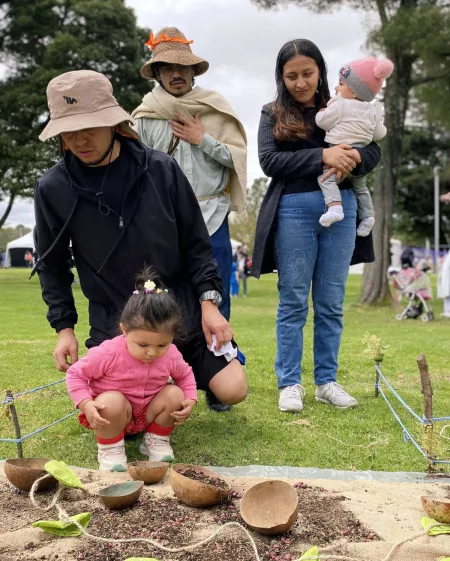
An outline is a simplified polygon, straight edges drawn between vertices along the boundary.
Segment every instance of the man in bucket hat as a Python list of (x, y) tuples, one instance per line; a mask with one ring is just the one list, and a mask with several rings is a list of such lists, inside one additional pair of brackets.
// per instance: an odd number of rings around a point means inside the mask
[[(132, 113), (136, 121), (136, 128), (145, 144), (173, 156), (186, 175), (198, 200), (210, 236), (220, 275), (224, 285), (223, 298), (219, 308), (226, 319), (230, 319), (230, 292), (232, 261), (232, 253), (228, 223), (229, 210), (243, 211), (245, 204), (246, 182), (246, 135), (242, 125), (225, 99), (218, 93), (194, 86), (195, 77), (205, 74), (209, 67), (209, 63), (191, 52), (191, 43), (180, 30), (174, 27), (164, 27), (154, 37), (152, 33), (147, 44), (152, 50), (152, 58), (141, 68), (141, 75), (145, 78), (157, 81), (159, 85), (144, 97), (142, 104)], [(215, 411), (225, 411), (230, 408), (218, 400), (209, 390), (206, 395), (208, 406)]]
[[(129, 125), (132, 120), (114, 98), (111, 83), (104, 75), (90, 71), (75, 71), (58, 76), (49, 83), (47, 93), (51, 119), (40, 136), (41, 140), (58, 137), (63, 153), (62, 159), (37, 181), (35, 188), (35, 245), (40, 258), (37, 266), (43, 297), (48, 307), (47, 319), (59, 335), (54, 355), (57, 368), (65, 372), (70, 364), (78, 360), (78, 346), (74, 331), (77, 315), (71, 286), (73, 278), (69, 265), (71, 244), (82, 290), (89, 302), (90, 335), (85, 344), (89, 349), (118, 334), (118, 316), (135, 288), (133, 279), (145, 264), (152, 267), (181, 306), (185, 336), (178, 346), (186, 361), (192, 366), (199, 389), (210, 389), (225, 402), (233, 405), (245, 399), (247, 388), (246, 378), (240, 362), (242, 358), (234, 343), (232, 329), (217, 307), (222, 289), (209, 238), (197, 200), (185, 176), (171, 157), (143, 145)], [(167, 437), (155, 435), (153, 448), (148, 450), (149, 458), (157, 460), (173, 454)], [(104, 469), (117, 463), (117, 444), (113, 444), (115, 458), (108, 458), (108, 448), (103, 448), (99, 460)], [(212, 344), (214, 338), (217, 344), (215, 353), (208, 350), (207, 343)], [(225, 348), (230, 353), (222, 356)]]

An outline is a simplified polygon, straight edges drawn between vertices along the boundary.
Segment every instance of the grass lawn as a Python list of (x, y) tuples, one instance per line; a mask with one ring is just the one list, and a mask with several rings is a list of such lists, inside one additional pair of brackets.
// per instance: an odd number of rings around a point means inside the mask
[[(345, 309), (345, 327), (341, 351), (338, 379), (359, 401), (360, 407), (354, 410), (338, 410), (315, 402), (312, 372), (312, 312), (305, 330), (304, 383), (307, 392), (304, 411), (301, 415), (281, 414), (277, 407), (278, 394), (273, 369), (275, 350), (275, 319), (277, 302), (276, 277), (267, 275), (258, 281), (249, 279), (249, 298), (233, 300), (232, 322), (239, 343), (248, 360), (247, 370), (250, 389), (247, 401), (226, 414), (213, 414), (206, 408), (202, 395), (190, 421), (173, 435), (173, 444), (177, 460), (207, 465), (229, 466), (254, 464), (303, 466), (355, 470), (424, 471), (428, 465), (411, 443), (404, 444), (401, 430), (381, 397), (374, 398), (374, 362), (362, 355), (364, 332), (377, 335), (388, 348), (383, 366), (384, 373), (406, 401), (419, 414), (423, 411), (419, 377), (415, 359), (423, 351), (427, 356), (433, 383), (435, 416), (450, 416), (450, 380), (449, 323), (438, 318), (442, 303), (435, 302), (436, 321), (427, 324), (417, 321), (396, 322), (394, 309), (387, 307), (365, 308), (357, 304), (360, 276), (349, 276)], [(52, 355), (55, 337), (45, 318), (46, 308), (41, 299), (39, 283), (36, 277), (28, 281), (29, 270), (0, 270), (0, 400), (4, 399), (6, 388), (18, 392), (60, 379), (63, 375), (55, 370)], [(88, 467), (96, 467), (96, 446), (92, 433), (79, 426), (76, 416), (24, 442), (24, 455), (61, 459), (70, 464)], [(24, 434), (53, 421), (73, 410), (64, 383), (21, 398), (16, 403)], [(87, 305), (78, 284), (74, 288), (80, 318), (77, 332), (81, 349), (87, 336)], [(12, 424), (0, 408), (0, 437), (14, 438)], [(16, 457), (16, 445), (0, 443), (0, 458)], [(129, 459), (139, 459), (139, 439), (126, 442)], [(404, 412), (399, 413), (416, 436), (421, 434), (420, 425)], [(440, 439), (443, 446), (440, 457), (450, 458), (450, 442)]]

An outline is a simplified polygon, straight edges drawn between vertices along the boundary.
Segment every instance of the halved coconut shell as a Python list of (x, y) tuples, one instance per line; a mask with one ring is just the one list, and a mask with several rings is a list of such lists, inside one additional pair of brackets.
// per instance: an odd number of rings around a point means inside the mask
[(117, 484), (106, 487), (99, 491), (100, 500), (106, 507), (112, 510), (120, 510), (132, 506), (139, 498), (143, 490), (144, 482), (142, 481), (128, 481), (126, 482)]
[(134, 462), (128, 463), (128, 471), (133, 480), (137, 480), (144, 481), (144, 483), (149, 484), (156, 483), (163, 479), (169, 467), (169, 463), (165, 462), (149, 461), (138, 461)]
[[(19, 458), (15, 459), (6, 459), (4, 466), (4, 471), (7, 478), (16, 488), (29, 492), (35, 481), (48, 474), (44, 467), (50, 460), (42, 458)], [(49, 476), (48, 478), (39, 483), (37, 491), (43, 491), (58, 484), (57, 480), (53, 477)]]
[[(170, 474), (170, 482), (175, 495), (183, 503), (189, 506), (202, 508), (207, 507), (211, 507), (221, 503), (227, 498), (230, 488), (226, 481), (216, 473), (200, 466), (183, 464), (176, 464), (172, 466)], [(198, 481), (185, 476), (179, 471), (191, 469), (213, 478), (218, 479), (223, 483), (223, 486), (219, 487)]]
[(441, 497), (431, 496), (422, 496), (421, 499), (423, 508), (430, 517), (434, 519), (438, 522), (446, 524), (450, 524), (450, 499)]
[(287, 532), (296, 523), (298, 512), (298, 498), (296, 490), (290, 485), (285, 482), (277, 480), (269, 480), (255, 485), (245, 492), (240, 504), (240, 512), (243, 519), (249, 527), (258, 532), (265, 535), (275, 535)]

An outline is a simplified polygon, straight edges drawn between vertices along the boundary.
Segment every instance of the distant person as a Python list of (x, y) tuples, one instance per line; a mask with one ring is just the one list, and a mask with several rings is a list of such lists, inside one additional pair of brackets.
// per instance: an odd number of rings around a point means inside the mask
[(247, 297), (248, 293), (248, 277), (250, 273), (249, 260), (247, 252), (248, 250), (246, 246), (243, 245), (238, 248), (237, 267), (238, 276), (240, 285), (242, 282), (242, 289), (243, 297)]
[(450, 250), (446, 255), (444, 259), (440, 268), (438, 279), (438, 298), (444, 299), (444, 309), (440, 316), (445, 318), (450, 319)]
[[(75, 406), (81, 410), (79, 421), (82, 426), (94, 430), (98, 445), (99, 470), (126, 471), (127, 467), (124, 438), (125, 434), (145, 433), (139, 450), (152, 461), (174, 462), (174, 456), (168, 437), (177, 425), (183, 425), (190, 415), (197, 401), (196, 384), (192, 370), (173, 343), (174, 336), (181, 326), (181, 312), (171, 293), (164, 288), (147, 268), (137, 277), (136, 288), (125, 306), (120, 318), (120, 329), (122, 334), (88, 351), (87, 355), (69, 368), (66, 377), (67, 387)], [(173, 384), (168, 382), (169, 377), (173, 380)]]
[(4, 268), (5, 264), (5, 254), (4, 250), (0, 250), (0, 268)]
[(33, 256), (31, 252), (30, 251), (26, 251), (24, 258), (25, 264), (26, 267), (31, 268), (33, 267)]
[[(326, 108), (320, 109), (315, 118), (317, 125), (326, 132), (325, 139), (329, 146), (346, 145), (353, 147), (365, 147), (373, 141), (380, 141), (387, 134), (382, 115), (382, 105), (378, 102), (372, 103), (376, 94), (380, 92), (385, 79), (392, 74), (395, 65), (388, 59), (377, 59), (373, 57), (365, 57), (346, 64), (339, 70), (339, 82), (335, 89), (336, 96), (329, 100)], [(374, 209), (371, 195), (367, 186), (367, 177), (350, 174), (347, 178), (351, 181), (357, 200), (357, 214), (360, 221), (356, 235), (364, 237), (369, 235), (375, 223)], [(325, 179), (326, 167), (318, 179), (328, 210), (319, 219), (321, 226), (328, 227), (335, 222), (343, 220), (344, 216), (341, 197), (335, 173)]]
[(347, 278), (353, 253), (354, 263), (374, 261), (372, 237), (356, 237), (356, 199), (350, 180), (339, 182), (344, 218), (325, 229), (318, 222), (324, 211), (325, 201), (316, 179), (328, 165), (330, 174), (335, 173), (343, 179), (351, 172), (358, 176), (367, 175), (380, 161), (380, 149), (375, 143), (359, 148), (343, 145), (328, 147), (323, 129), (316, 125), (315, 118), (320, 109), (325, 108), (330, 98), (325, 60), (317, 46), (305, 38), (287, 42), (281, 49), (276, 62), (277, 95), (274, 102), (263, 107), (258, 134), (259, 161), (265, 174), (272, 178), (258, 215), (251, 273), (256, 277), (277, 270), (279, 298), (276, 326), (277, 349), (275, 367), (279, 390), (278, 407), (283, 412), (302, 412), (305, 392), (301, 382), (304, 349), (303, 330), (309, 312), (309, 294), (311, 289), (314, 309), (314, 376), (316, 400), (339, 408), (356, 407), (358, 402), (337, 383), (338, 358), (343, 327), (343, 305)]
[(238, 297), (239, 293), (239, 276), (237, 270), (237, 259), (233, 259), (232, 264), (231, 284), (230, 289), (230, 293), (232, 298), (234, 297)]

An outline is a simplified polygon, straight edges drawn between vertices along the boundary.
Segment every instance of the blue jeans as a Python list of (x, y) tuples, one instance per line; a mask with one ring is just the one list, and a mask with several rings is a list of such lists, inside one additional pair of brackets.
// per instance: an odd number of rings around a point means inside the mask
[(228, 217), (226, 217), (224, 221), (217, 231), (210, 237), (210, 239), (217, 264), (218, 272), (223, 282), (223, 286), (222, 301), (219, 307), (219, 309), (223, 316), (228, 320), (230, 319), (231, 306), (230, 305), (230, 292), (232, 261), (232, 250), (229, 230)]
[(278, 276), (279, 302), (276, 327), (277, 349), (275, 368), (279, 388), (301, 383), (301, 364), (303, 353), (303, 330), (308, 314), (308, 298), (311, 285), (314, 311), (314, 377), (316, 386), (336, 381), (340, 343), (343, 326), (343, 305), (347, 276), (356, 238), (356, 198), (352, 188), (341, 192), (345, 218), (326, 229), (319, 224), (319, 218), (326, 210), (323, 194), (319, 191), (290, 194), (282, 196), (278, 209), (275, 239), (275, 254)]

